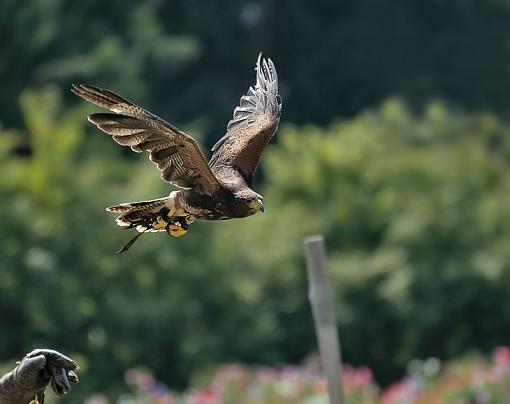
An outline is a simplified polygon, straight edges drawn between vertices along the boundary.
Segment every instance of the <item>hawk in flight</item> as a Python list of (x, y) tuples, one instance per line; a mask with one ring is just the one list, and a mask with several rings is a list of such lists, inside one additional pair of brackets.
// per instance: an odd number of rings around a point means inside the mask
[(161, 173), (161, 179), (182, 189), (170, 193), (167, 197), (145, 201), (126, 203), (106, 208), (108, 212), (119, 214), (116, 220), (117, 224), (125, 228), (135, 228), (138, 232), (119, 252), (124, 252), (132, 246), (139, 236), (147, 232), (166, 231), (170, 236), (179, 237), (185, 234), (195, 218), (205, 220), (221, 220), (235, 218), (243, 218), (264, 210), (263, 198), (252, 189), (253, 177), (263, 150), (277, 130), (281, 111), (281, 101), (278, 91), (278, 78), (273, 62), (269, 59), (262, 59), (260, 54), (256, 66), (256, 82), (240, 100), (228, 125), (226, 134), (213, 146), (211, 161), (207, 161), (193, 137), (157, 116), (110, 91), (87, 85), (72, 85), (72, 92), (89, 102), (109, 110), (111, 112), (91, 114), (87, 119), (113, 138), (118, 144), (129, 147), (137, 153), (147, 151), (151, 160)]

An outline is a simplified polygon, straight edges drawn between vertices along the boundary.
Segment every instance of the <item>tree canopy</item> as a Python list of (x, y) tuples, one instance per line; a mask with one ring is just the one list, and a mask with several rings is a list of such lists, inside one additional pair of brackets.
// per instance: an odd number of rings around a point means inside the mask
[(58, 347), (76, 356), (88, 378), (72, 395), (100, 390), (114, 392), (126, 367), (143, 364), (151, 366), (158, 377), (174, 387), (183, 386), (191, 375), (220, 363), (237, 360), (260, 364), (299, 362), (316, 346), (307, 299), (302, 237), (320, 231), (327, 241), (345, 359), (352, 364), (370, 364), (382, 382), (395, 378), (412, 357), (434, 355), (449, 357), (475, 347), (488, 350), (505, 339), (509, 268), (507, 241), (510, 235), (508, 207), (510, 125), (490, 113), (456, 113), (440, 102), (432, 102), (419, 114), (413, 114), (400, 99), (392, 99), (349, 120), (338, 120), (327, 127), (283, 125), (278, 143), (269, 147), (263, 160), (264, 184), (257, 188), (266, 198), (266, 213), (244, 220), (195, 224), (187, 236), (172, 240), (161, 234), (150, 234), (128, 253), (119, 257), (113, 253), (130, 235), (117, 228), (103, 207), (119, 201), (164, 195), (168, 192), (149, 160), (123, 160), (120, 148), (100, 133), (88, 137), (82, 117), (85, 108), (64, 109), (58, 90), (25, 91), (20, 99), (32, 156), (12, 155), (21, 134), (5, 129), (0, 135), (1, 203), (7, 209), (1, 228), (0, 305), (5, 323), (0, 338), (0, 356), (6, 358), (40, 344)]

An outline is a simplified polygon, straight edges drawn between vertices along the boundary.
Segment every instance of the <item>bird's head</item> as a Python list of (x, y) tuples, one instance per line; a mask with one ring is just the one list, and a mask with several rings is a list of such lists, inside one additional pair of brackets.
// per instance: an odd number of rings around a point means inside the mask
[(248, 207), (251, 214), (257, 213), (259, 211), (264, 212), (263, 197), (257, 193), (251, 190), (243, 190), (243, 192), (237, 194), (236, 197), (239, 199)]

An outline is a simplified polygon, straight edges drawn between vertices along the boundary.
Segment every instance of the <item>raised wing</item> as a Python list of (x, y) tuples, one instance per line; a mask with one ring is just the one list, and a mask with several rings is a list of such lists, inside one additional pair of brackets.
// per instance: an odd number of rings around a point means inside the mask
[(112, 111), (114, 113), (94, 113), (87, 118), (104, 132), (111, 135), (117, 143), (126, 146), (130, 146), (133, 151), (138, 152), (149, 151), (151, 160), (161, 172), (161, 178), (165, 181), (182, 188), (196, 188), (199, 192), (211, 193), (218, 189), (219, 183), (209, 167), (205, 158), (198, 145), (192, 137), (162, 119), (126, 100), (112, 92), (87, 85), (73, 85), (71, 91), (89, 102)]
[(256, 66), (256, 83), (254, 87), (250, 87), (246, 95), (241, 97), (239, 106), (235, 108), (232, 120), (228, 123), (227, 132), (212, 148), (213, 154), (209, 164), (215, 173), (223, 166), (231, 166), (237, 169), (251, 187), (253, 179), (262, 152), (277, 130), (281, 109), (281, 101), (278, 91), (278, 78), (273, 62), (269, 59), (262, 59), (260, 54)]

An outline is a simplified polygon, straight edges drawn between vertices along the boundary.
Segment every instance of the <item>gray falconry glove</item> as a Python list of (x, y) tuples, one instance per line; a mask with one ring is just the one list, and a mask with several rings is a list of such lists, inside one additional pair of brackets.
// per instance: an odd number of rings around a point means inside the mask
[(4, 375), (0, 380), (0, 404), (44, 404), (44, 393), (46, 386), (50, 383), (53, 390), (58, 397), (62, 396), (70, 391), (70, 383), (78, 383), (78, 378), (74, 371), (78, 369), (78, 364), (73, 360), (54, 350), (46, 349), (36, 349), (24, 357), (21, 362), (18, 362), (17, 367), (10, 372)]

